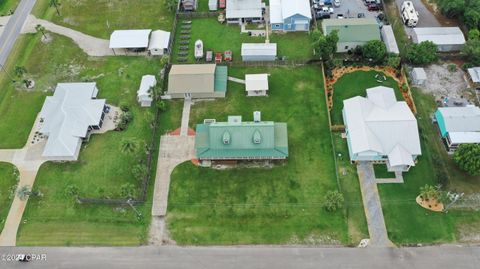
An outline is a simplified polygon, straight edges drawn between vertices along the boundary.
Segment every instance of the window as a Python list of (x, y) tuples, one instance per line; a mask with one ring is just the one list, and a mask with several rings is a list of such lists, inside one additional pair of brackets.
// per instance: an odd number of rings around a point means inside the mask
[(349, 47), (347, 46), (345, 46), (345, 50), (348, 50)]
[(274, 24), (274, 28), (280, 28), (280, 24)]

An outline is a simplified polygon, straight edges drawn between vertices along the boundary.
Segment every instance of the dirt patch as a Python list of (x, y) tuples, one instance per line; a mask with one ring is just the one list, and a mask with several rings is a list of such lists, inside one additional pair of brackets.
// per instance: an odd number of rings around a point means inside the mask
[[(469, 87), (468, 83), (465, 78), (465, 74), (460, 68), (453, 63), (445, 63), (443, 64), (435, 64), (425, 68), (425, 71), (427, 75), (427, 79), (425, 84), (422, 88), (423, 91), (434, 95), (436, 100), (440, 100), (447, 96), (451, 98), (465, 98), (470, 101), (474, 101), (474, 96), (466, 89)], [(449, 70), (449, 65), (453, 65), (452, 64), (456, 66), (456, 71)]]
[(302, 240), (295, 235), (289, 240), (287, 244), (290, 245), (341, 245), (342, 243), (338, 240), (326, 235), (311, 234), (307, 236)]
[(480, 242), (480, 222), (476, 220), (476, 222), (458, 224), (456, 228), (457, 232), (457, 238), (459, 242), (470, 243), (476, 243)]

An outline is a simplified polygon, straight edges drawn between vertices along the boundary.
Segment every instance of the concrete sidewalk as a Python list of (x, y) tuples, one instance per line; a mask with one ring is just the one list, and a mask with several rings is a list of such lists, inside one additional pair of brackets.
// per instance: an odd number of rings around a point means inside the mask
[(393, 247), (394, 245), (388, 238), (388, 236), (380, 200), (375, 178), (374, 170), (372, 164), (369, 162), (360, 162), (357, 166), (357, 171), (361, 189), (363, 203), (368, 226), (368, 229), (370, 237), (370, 246), (385, 247)]

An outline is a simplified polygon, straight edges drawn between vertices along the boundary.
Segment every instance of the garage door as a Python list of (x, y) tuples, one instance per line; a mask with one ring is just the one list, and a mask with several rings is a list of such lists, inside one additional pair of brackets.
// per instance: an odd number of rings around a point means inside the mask
[(301, 21), (296, 21), (295, 24), (295, 30), (298, 31), (304, 31), (308, 30), (308, 21), (303, 21), (303, 20)]

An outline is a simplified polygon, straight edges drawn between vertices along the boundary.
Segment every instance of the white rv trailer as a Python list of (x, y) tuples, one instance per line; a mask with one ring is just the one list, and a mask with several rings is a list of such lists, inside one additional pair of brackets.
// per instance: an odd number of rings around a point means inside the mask
[(401, 11), (402, 19), (405, 25), (409, 27), (414, 27), (417, 25), (419, 18), (418, 19), (419, 14), (418, 13), (415, 9), (413, 5), (412, 1), (404, 1), (401, 7)]

